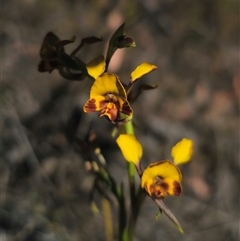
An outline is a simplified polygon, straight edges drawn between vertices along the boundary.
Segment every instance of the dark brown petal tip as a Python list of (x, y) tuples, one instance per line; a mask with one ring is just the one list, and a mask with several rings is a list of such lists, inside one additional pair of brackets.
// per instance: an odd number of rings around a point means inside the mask
[(88, 100), (83, 109), (85, 113), (86, 112), (88, 113), (95, 112), (97, 108), (96, 104), (96, 100), (95, 99), (92, 99)]
[(176, 181), (174, 181), (173, 186), (173, 192), (175, 196), (179, 196), (180, 195), (182, 191), (182, 187), (181, 187), (180, 183), (179, 183)]

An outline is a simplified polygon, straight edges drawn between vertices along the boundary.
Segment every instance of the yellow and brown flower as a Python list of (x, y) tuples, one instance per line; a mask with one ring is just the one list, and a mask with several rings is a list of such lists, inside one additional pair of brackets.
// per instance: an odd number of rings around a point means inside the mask
[[(125, 123), (132, 118), (133, 111), (127, 99), (127, 93), (125, 89), (117, 75), (106, 72), (106, 63), (103, 56), (100, 56), (89, 62), (86, 66), (88, 74), (95, 80), (91, 88), (90, 93), (90, 98), (86, 103), (83, 108), (84, 112), (89, 113), (98, 111), (100, 112), (99, 117), (106, 115), (110, 121), (114, 123)], [(129, 83), (128, 90), (129, 91), (133, 83), (140, 78), (148, 73), (149, 73), (157, 68), (156, 66), (148, 63), (144, 62), (137, 67), (131, 74), (131, 79)]]
[(126, 115), (127, 117), (132, 116), (133, 112), (132, 108), (127, 100), (127, 95), (125, 90), (122, 84), (117, 75), (108, 73), (107, 72), (103, 73), (105, 69), (105, 62), (103, 56), (100, 57), (90, 62), (87, 66), (88, 74), (94, 78), (95, 80), (91, 88), (90, 93), (90, 98), (86, 103), (83, 108), (84, 112), (88, 113), (95, 112), (100, 112), (99, 117), (107, 116), (110, 121), (114, 123), (120, 119), (120, 114)]
[(127, 96), (124, 88), (117, 76), (113, 74), (105, 73), (96, 79), (90, 90), (90, 98), (84, 106), (84, 112), (89, 113), (93, 112), (100, 111), (99, 117), (107, 116), (111, 122), (115, 122), (118, 117), (120, 112), (128, 116), (132, 116), (133, 112), (132, 108), (127, 100)]
[(157, 199), (162, 198), (168, 195), (180, 196), (182, 189), (181, 182), (182, 178), (182, 174), (178, 168), (177, 165), (188, 162), (191, 158), (193, 153), (193, 140), (186, 138), (184, 138), (176, 144), (172, 149), (171, 154), (173, 158), (173, 162), (168, 160), (158, 161), (150, 164), (143, 172), (141, 179), (141, 185), (147, 192), (150, 196)]
[(143, 172), (141, 179), (141, 184), (142, 188), (146, 188), (145, 189), (150, 196), (154, 198), (162, 198), (168, 195), (170, 195), (179, 196), (182, 190), (181, 183), (182, 176), (180, 171), (176, 165), (171, 162), (167, 160), (163, 161), (158, 161), (150, 164)]

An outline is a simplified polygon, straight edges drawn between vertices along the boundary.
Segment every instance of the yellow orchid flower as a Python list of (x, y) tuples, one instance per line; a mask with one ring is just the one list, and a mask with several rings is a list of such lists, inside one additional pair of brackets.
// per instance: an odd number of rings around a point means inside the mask
[(182, 140), (175, 145), (172, 149), (171, 154), (174, 160), (174, 163), (170, 162), (169, 160), (159, 161), (153, 163), (148, 166), (143, 172), (141, 179), (141, 185), (147, 192), (151, 197), (156, 198), (162, 198), (168, 195), (172, 195), (179, 196), (182, 190), (181, 183), (182, 176), (180, 171), (176, 165), (181, 164), (187, 162), (191, 159), (193, 151), (193, 141), (187, 138), (183, 138)]
[(141, 179), (141, 184), (142, 188), (146, 188), (145, 189), (150, 196), (154, 198), (162, 198), (168, 195), (172, 195), (179, 196), (182, 190), (181, 183), (182, 176), (180, 171), (177, 166), (168, 160), (163, 160), (165, 161), (158, 161), (150, 164), (143, 172)]
[[(100, 112), (99, 117), (106, 115), (110, 121), (114, 123), (119, 123), (124, 120), (129, 121), (132, 117), (133, 111), (127, 99), (127, 94), (125, 89), (117, 75), (105, 72), (106, 64), (103, 56), (100, 56), (88, 63), (86, 66), (88, 73), (91, 77), (95, 79), (90, 91), (90, 98), (86, 103), (83, 108), (84, 112), (89, 113), (98, 111)], [(145, 62), (140, 65), (132, 72), (131, 76), (130, 87), (135, 80), (152, 71), (158, 67), (151, 64)], [(124, 114), (125, 116), (120, 115)]]
[(83, 108), (84, 112), (89, 113), (93, 112), (100, 111), (99, 117), (106, 116), (108, 117), (110, 121), (114, 123), (118, 118), (120, 113), (124, 114), (128, 116), (132, 116), (133, 112), (132, 108), (127, 100), (127, 95), (125, 90), (122, 84), (117, 75), (112, 74), (108, 73), (103, 73), (105, 69), (105, 61), (103, 56), (97, 58), (92, 61), (86, 66), (87, 68), (88, 74), (92, 76), (95, 80), (91, 88), (90, 93), (90, 98), (86, 103)]

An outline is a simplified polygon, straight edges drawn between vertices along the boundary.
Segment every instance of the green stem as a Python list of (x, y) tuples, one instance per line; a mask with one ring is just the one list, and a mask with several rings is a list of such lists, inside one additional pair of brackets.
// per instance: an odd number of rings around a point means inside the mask
[[(131, 211), (132, 215), (136, 216), (134, 210), (136, 209), (135, 207), (136, 203), (137, 199), (136, 201), (135, 180), (135, 175), (136, 171), (134, 163), (130, 162), (128, 162), (128, 173), (129, 185), (130, 193)], [(124, 125), (126, 134), (130, 134), (134, 135), (134, 129), (132, 121), (129, 121)], [(131, 228), (131, 231), (128, 227), (128, 233), (127, 231), (128, 237), (127, 241), (131, 241), (133, 237), (133, 234), (135, 223), (132, 222), (132, 224), (130, 224)]]
[(129, 121), (124, 125), (126, 133), (126, 134), (130, 134), (134, 135), (134, 129), (133, 124), (131, 119), (130, 121)]
[(135, 187), (135, 165), (133, 163), (129, 162), (128, 163), (128, 175), (130, 192), (130, 196), (131, 210), (133, 211), (135, 207), (136, 203), (136, 199), (135, 192), (136, 194)]
[[(134, 179), (136, 170), (135, 167), (134, 163), (130, 162), (128, 162), (128, 176), (130, 188), (130, 194), (131, 204), (131, 208), (133, 211), (135, 204), (135, 181)], [(134, 135), (134, 129), (132, 121), (130, 121), (125, 124), (125, 128), (126, 134), (130, 134)]]
[(128, 232), (128, 240), (131, 241), (133, 238), (134, 231), (136, 222), (138, 217), (141, 205), (146, 196), (146, 192), (140, 187), (136, 195), (136, 203), (132, 210), (129, 223)]

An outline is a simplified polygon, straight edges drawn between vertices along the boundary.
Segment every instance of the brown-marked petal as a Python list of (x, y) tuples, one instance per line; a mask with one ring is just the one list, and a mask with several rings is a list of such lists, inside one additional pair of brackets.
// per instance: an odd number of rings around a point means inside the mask
[(160, 184), (165, 191), (170, 195), (179, 196), (182, 190), (181, 184), (175, 180), (171, 178), (165, 178), (161, 184)]
[(124, 114), (129, 115), (129, 116), (133, 114), (133, 111), (129, 103), (126, 99), (120, 98), (119, 97), (119, 102), (120, 108), (119, 106), (119, 111)]
[(99, 117), (105, 116), (104, 115), (108, 117), (111, 122), (114, 122), (116, 120), (118, 111), (116, 105), (113, 103), (109, 102), (104, 109), (102, 109), (99, 115)]
[(89, 99), (86, 103), (83, 108), (84, 112), (89, 113), (102, 110), (107, 104), (105, 101), (105, 97), (101, 96), (96, 96), (93, 98)]
[(163, 161), (158, 161), (150, 164), (143, 172), (143, 174), (141, 180), (141, 185), (143, 188), (148, 181), (148, 180), (153, 179), (156, 177), (160, 177), (161, 179), (170, 178), (180, 183), (182, 178), (181, 172), (180, 171), (176, 165), (167, 160)]

